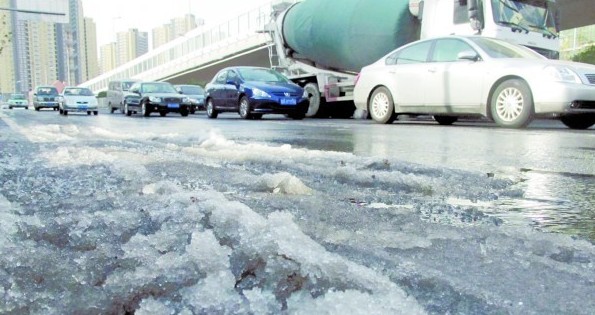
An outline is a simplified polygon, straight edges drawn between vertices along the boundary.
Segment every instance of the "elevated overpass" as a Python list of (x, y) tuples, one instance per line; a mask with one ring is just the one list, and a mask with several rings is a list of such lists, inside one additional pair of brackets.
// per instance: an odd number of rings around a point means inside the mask
[[(270, 63), (268, 50), (272, 44), (269, 35), (261, 32), (269, 22), (273, 5), (283, 2), (292, 3), (300, 0), (276, 0), (237, 17), (227, 22), (208, 29), (198, 28), (175, 40), (160, 47), (113, 70), (81, 84), (92, 89), (96, 93), (107, 89), (108, 82), (112, 80), (133, 78), (148, 81), (156, 80), (161, 81), (167, 81), (175, 84), (190, 83), (202, 83), (210, 81), (215, 74), (224, 67), (237, 65), (270, 67)], [(561, 30), (565, 30), (587, 25), (595, 24), (595, 11), (593, 7), (595, 0), (556, 0), (559, 10), (559, 18)]]

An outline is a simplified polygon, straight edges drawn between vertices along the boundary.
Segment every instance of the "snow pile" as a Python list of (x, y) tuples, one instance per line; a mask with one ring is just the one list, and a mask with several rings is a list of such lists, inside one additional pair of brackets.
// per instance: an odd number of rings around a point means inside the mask
[(256, 183), (256, 187), (274, 193), (297, 195), (304, 194), (311, 194), (312, 190), (296, 177), (286, 172), (271, 174), (265, 174), (261, 176), (260, 181)]

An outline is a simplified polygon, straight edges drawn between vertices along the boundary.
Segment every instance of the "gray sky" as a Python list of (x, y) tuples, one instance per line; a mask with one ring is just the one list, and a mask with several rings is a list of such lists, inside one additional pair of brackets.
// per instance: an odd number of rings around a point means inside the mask
[(194, 15), (205, 20), (206, 25), (211, 25), (228, 20), (257, 7), (262, 4), (269, 4), (272, 0), (149, 0), (82, 0), (83, 4), (84, 15), (91, 18), (95, 21), (97, 28), (98, 43), (100, 46), (116, 40), (114, 32), (126, 30), (130, 28), (137, 28), (142, 31), (150, 32), (152, 28), (168, 23), (172, 18), (182, 16), (190, 11)]

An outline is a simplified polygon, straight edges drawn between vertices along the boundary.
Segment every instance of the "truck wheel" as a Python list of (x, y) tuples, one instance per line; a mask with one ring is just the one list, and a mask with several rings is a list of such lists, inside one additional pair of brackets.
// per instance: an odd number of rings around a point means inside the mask
[(595, 115), (583, 114), (585, 115), (565, 115), (560, 118), (561, 122), (568, 127), (572, 129), (583, 130), (589, 128), (595, 124)]
[(248, 98), (245, 96), (244, 96), (240, 99), (239, 104), (239, 114), (242, 119), (251, 119), (250, 106)]
[(315, 117), (319, 113), (323, 101), (322, 100), (318, 84), (314, 83), (307, 83), (304, 87), (304, 89), (307, 93), (309, 101), (309, 106), (307, 111), (305, 115), (307, 117)]
[(208, 99), (206, 109), (206, 113), (208, 118), (212, 119), (216, 119), (218, 115), (218, 111), (214, 108), (214, 104), (212, 103), (212, 99)]
[(532, 121), (534, 113), (533, 105), (533, 101), (530, 89), (524, 81), (517, 79), (511, 79), (503, 82), (497, 87), (492, 96), (491, 103), (491, 112), (493, 120), (500, 126), (508, 128), (524, 128)]
[(368, 109), (372, 118), (375, 122), (385, 124), (389, 124), (393, 122), (396, 118), (393, 99), (390, 91), (384, 87), (380, 87), (375, 89), (370, 98), (368, 104)]
[(450, 116), (434, 115), (433, 117), (435, 121), (439, 123), (441, 125), (451, 125), (457, 121), (458, 119), (458, 117), (454, 116)]

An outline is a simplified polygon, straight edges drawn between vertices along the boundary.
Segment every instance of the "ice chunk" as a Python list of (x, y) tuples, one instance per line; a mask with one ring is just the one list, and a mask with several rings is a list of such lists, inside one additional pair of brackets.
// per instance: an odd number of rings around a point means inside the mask
[(281, 172), (283, 173), (270, 174), (266, 174), (262, 175), (259, 181), (256, 186), (264, 190), (274, 193), (286, 194), (293, 195), (300, 195), (311, 194), (312, 190), (304, 184), (301, 180), (287, 172)]

